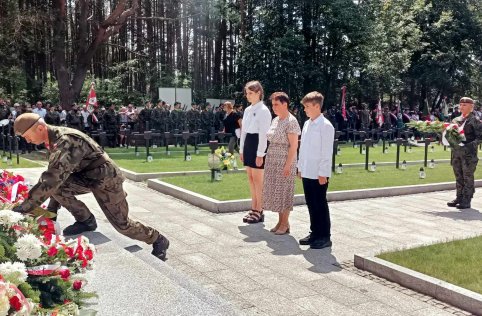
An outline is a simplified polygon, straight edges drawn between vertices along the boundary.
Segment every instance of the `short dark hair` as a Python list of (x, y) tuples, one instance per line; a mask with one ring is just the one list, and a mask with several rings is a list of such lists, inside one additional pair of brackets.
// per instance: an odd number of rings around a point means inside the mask
[(289, 96), (284, 92), (274, 92), (270, 97), (270, 101), (276, 100), (282, 103), (286, 103), (288, 106), (290, 102)]

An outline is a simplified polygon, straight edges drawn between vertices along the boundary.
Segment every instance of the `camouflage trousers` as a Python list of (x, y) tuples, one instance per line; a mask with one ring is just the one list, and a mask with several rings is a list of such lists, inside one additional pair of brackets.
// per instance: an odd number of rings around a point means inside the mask
[(469, 155), (466, 154), (465, 150), (461, 149), (453, 150), (452, 165), (453, 169), (456, 179), (456, 184), (457, 198), (471, 200), (475, 192), (474, 175), (478, 161), (477, 156)]
[(48, 209), (54, 211), (63, 206), (73, 215), (76, 221), (82, 222), (88, 219), (92, 214), (86, 205), (81, 201), (76, 198), (76, 196), (92, 192), (96, 200), (108, 220), (117, 231), (128, 237), (151, 244), (160, 236), (159, 232), (152, 228), (129, 218), (128, 214), (129, 208), (126, 199), (127, 194), (123, 189), (123, 178), (119, 177), (112, 178), (108, 178), (93, 182), (73, 173), (67, 180), (56, 192), (52, 197), (49, 204)]

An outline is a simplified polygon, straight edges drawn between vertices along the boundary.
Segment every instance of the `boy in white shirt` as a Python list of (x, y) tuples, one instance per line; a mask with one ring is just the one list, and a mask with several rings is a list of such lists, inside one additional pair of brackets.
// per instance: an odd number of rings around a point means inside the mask
[(300, 245), (309, 245), (314, 249), (320, 249), (332, 246), (330, 236), (331, 224), (329, 210), (326, 196), (331, 170), (334, 136), (334, 129), (330, 121), (323, 116), (322, 109), (324, 97), (320, 92), (309, 92), (301, 101), (304, 107), (304, 110), (309, 119), (304, 124), (301, 137), (301, 142), (297, 167), (298, 173), (302, 180), (306, 203), (310, 214), (310, 224), (311, 233), (306, 237), (299, 240)]

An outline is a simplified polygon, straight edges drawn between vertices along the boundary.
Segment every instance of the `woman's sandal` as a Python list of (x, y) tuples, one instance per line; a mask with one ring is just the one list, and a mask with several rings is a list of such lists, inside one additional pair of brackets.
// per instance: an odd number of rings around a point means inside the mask
[(247, 220), (247, 222), (251, 224), (255, 223), (264, 222), (264, 216), (263, 211), (252, 210), (252, 212), (250, 216)]
[(252, 217), (250, 216), (254, 213), (252, 212), (256, 212), (254, 210), (250, 210), (243, 218), (243, 222), (245, 223), (249, 221), (247, 220)]
[(282, 227), (281, 227), (276, 231), (273, 233), (276, 235), (280, 235), (289, 234), (290, 232), (290, 227), (288, 226), (284, 226), (285, 230), (281, 230)]
[(276, 232), (279, 228), (280, 224), (278, 224), (280, 223), (276, 224), (276, 226), (270, 229), (270, 232)]

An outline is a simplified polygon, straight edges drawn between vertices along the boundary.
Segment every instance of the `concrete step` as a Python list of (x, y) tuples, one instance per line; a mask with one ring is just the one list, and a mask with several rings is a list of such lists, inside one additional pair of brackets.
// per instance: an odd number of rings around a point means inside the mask
[[(88, 283), (86, 287), (86, 291), (95, 291), (99, 297), (90, 301), (86, 309), (92, 309), (97, 311), (99, 315), (111, 316), (190, 315), (242, 315), (239, 311), (219, 296), (195, 282), (184, 274), (175, 270), (165, 263), (150, 254), (152, 249), (150, 245), (126, 237), (117, 232), (108, 222), (93, 198), (89, 194), (79, 198), (86, 203), (97, 218), (98, 227), (95, 232), (89, 232), (84, 234), (97, 248), (93, 270), (87, 272), (86, 276)], [(14, 173), (23, 175), (31, 184), (35, 184), (44, 168), (34, 168), (32, 169), (14, 169)], [(63, 228), (73, 223), (74, 219), (66, 209), (60, 209), (57, 223)]]

